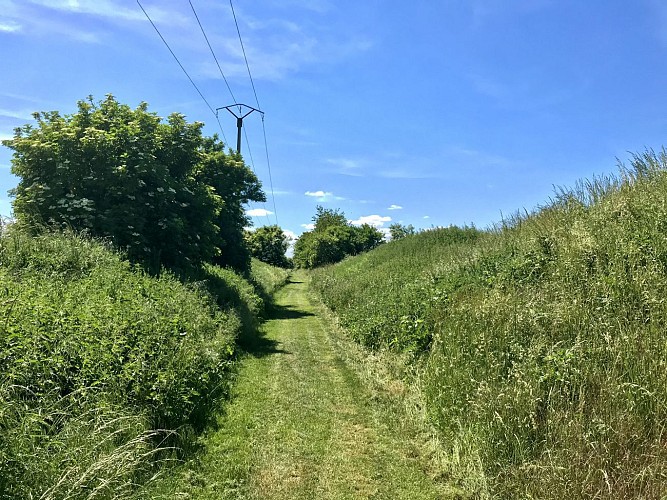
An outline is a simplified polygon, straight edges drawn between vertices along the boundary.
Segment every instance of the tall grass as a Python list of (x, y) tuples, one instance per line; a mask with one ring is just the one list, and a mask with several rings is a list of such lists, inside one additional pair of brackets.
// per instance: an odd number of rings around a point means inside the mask
[(667, 493), (667, 369), (667, 154), (648, 152), (633, 157), (628, 167), (622, 165), (618, 175), (581, 182), (572, 189), (562, 189), (544, 206), (530, 214), (516, 215), (469, 240), (451, 239), (437, 243), (434, 234), (455, 235), (452, 229), (430, 232), (394, 243), (315, 274), (318, 290), (355, 337), (370, 347), (412, 351), (417, 374), (414, 380), (422, 389), (430, 416), (462, 468), (477, 463), (482, 485), (473, 495), (503, 498), (663, 498)]
[(251, 328), (263, 303), (246, 281), (231, 272), (212, 268), (206, 272), (215, 278), (215, 286), (203, 280), (185, 285), (166, 272), (159, 278), (147, 276), (100, 243), (80, 236), (48, 234), (32, 238), (11, 227), (0, 236), (0, 498), (124, 498), (135, 485), (153, 477), (158, 462), (170, 459), (173, 447), (185, 444), (184, 439), (210, 422), (211, 410), (229, 384), (228, 372), (236, 347), (236, 338), (246, 328)]

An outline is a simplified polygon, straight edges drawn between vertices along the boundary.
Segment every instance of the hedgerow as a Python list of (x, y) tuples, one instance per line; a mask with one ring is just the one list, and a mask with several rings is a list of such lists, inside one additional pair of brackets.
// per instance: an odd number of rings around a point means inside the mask
[[(242, 320), (248, 321), (261, 307), (261, 300), (252, 291), (252, 287), (231, 271), (208, 271), (228, 286), (228, 300), (214, 297), (207, 286), (185, 285), (165, 271), (158, 279), (135, 267), (100, 242), (71, 234), (44, 234), (33, 238), (16, 229), (3, 232), (0, 244), (0, 498), (60, 498), (117, 497), (150, 472), (161, 448), (180, 445), (178, 437), (203, 428), (211, 416), (211, 405), (227, 390), (229, 366), (235, 351), (235, 340), (243, 328)], [(243, 318), (242, 304), (248, 315)]]

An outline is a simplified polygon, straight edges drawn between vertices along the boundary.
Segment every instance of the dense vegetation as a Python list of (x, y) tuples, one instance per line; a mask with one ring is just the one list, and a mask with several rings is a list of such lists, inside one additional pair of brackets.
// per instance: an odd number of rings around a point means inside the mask
[[(154, 471), (155, 464), (172, 455), (165, 448), (186, 444), (190, 433), (202, 428), (211, 416), (210, 407), (226, 391), (230, 362), (236, 350), (236, 339), (261, 313), (263, 302), (250, 284), (233, 272), (209, 266), (205, 280), (184, 285), (167, 272), (157, 278), (149, 276), (97, 241), (71, 234), (46, 234), (34, 237), (14, 228), (4, 231), (0, 239), (0, 401), (0, 498), (97, 498), (120, 497)], [(285, 275), (277, 276), (261, 264), (252, 278), (270, 292)]]
[(245, 232), (245, 240), (252, 256), (257, 259), (263, 262), (277, 267), (286, 268), (290, 267), (291, 263), (286, 254), (289, 244), (289, 238), (278, 225), (261, 226), (255, 230)]
[(211, 262), (245, 272), (250, 269), (250, 253), (243, 241), (243, 229), (251, 224), (243, 209), (248, 201), (266, 201), (260, 183), (238, 154), (225, 154), (223, 142), (202, 135), (202, 122), (188, 124), (182, 115), (173, 113), (165, 123), (143, 103), (133, 110), (129, 106), (120, 104), (110, 95), (98, 104), (91, 99), (79, 102), (77, 114), (62, 116), (57, 111), (36, 113), (37, 127), (29, 125), (16, 129), (13, 139), (3, 141), (4, 145), (13, 149), (12, 172), (21, 179), (14, 191), (13, 211), (18, 222), (33, 231), (44, 226), (85, 231), (96, 237), (106, 238), (135, 262), (155, 274), (164, 266), (181, 272), (199, 268), (201, 264)]
[(635, 155), (631, 168), (622, 167), (618, 177), (596, 179), (559, 192), (550, 203), (531, 214), (517, 216), (486, 232), (453, 228), (424, 232), (383, 246), (374, 251), (315, 272), (316, 289), (354, 337), (372, 348), (413, 352), (414, 380), (424, 395), (428, 415), (441, 433), (450, 455), (450, 474), (472, 496), (507, 498), (660, 498), (667, 494), (667, 454), (665, 428), (667, 417), (667, 221), (667, 153)]
[(309, 269), (338, 262), (350, 255), (355, 255), (372, 249), (383, 243), (383, 234), (375, 228), (367, 224), (356, 226), (352, 225), (346, 218), (343, 212), (318, 206), (313, 220), (314, 226), (313, 230), (303, 233), (295, 244), (293, 261), (296, 267)]

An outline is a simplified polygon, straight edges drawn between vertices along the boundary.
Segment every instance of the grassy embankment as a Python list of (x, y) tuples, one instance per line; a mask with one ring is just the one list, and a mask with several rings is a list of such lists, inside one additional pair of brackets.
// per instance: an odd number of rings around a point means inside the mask
[[(237, 338), (253, 329), (263, 304), (252, 285), (230, 271), (210, 267), (197, 278), (206, 280), (185, 285), (167, 273), (158, 278), (145, 275), (100, 243), (70, 235), (49, 235), (33, 238), (11, 230), (0, 236), (0, 498), (121, 498), (158, 471), (161, 464), (178, 456), (174, 447), (187, 445), (193, 432), (202, 429), (210, 419), (212, 407), (227, 390), (230, 364), (237, 348)], [(259, 265), (254, 281), (268, 283), (270, 272)]]
[(352, 337), (374, 350), (408, 354), (412, 384), (424, 400), (426, 415), (436, 427), (449, 458), (445, 470), (470, 496), (508, 498), (662, 498), (667, 492), (667, 339), (667, 154), (638, 156), (615, 178), (596, 179), (561, 193), (535, 213), (518, 216), (489, 231), (446, 229), (431, 231), (398, 241), (314, 273), (315, 287)]

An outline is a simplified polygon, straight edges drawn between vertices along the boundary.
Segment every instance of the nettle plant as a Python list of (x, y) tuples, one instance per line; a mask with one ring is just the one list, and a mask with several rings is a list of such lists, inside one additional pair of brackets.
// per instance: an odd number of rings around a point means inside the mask
[[(134, 110), (117, 102), (112, 95), (98, 103), (93, 102), (92, 97), (78, 103), (78, 113), (64, 116), (55, 111), (34, 113), (37, 126), (27, 125), (15, 130), (14, 138), (2, 143), (13, 149), (12, 170), (21, 180), (13, 191), (15, 216), (20, 223), (29, 227), (48, 226), (67, 227), (111, 240), (114, 245), (126, 251), (130, 259), (153, 271), (158, 271), (160, 267), (181, 268), (195, 266), (221, 256), (224, 251), (231, 254), (230, 240), (242, 241), (243, 227), (247, 224), (241, 206), (249, 201), (261, 201), (265, 199), (258, 180), (237, 155), (225, 154), (223, 144), (216, 137), (208, 138), (202, 135), (202, 122), (187, 123), (181, 114), (171, 114), (165, 122), (142, 103)], [(234, 175), (226, 175), (224, 189), (208, 181), (219, 173), (233, 170)]]

